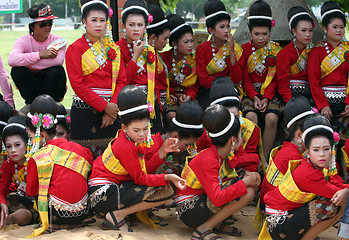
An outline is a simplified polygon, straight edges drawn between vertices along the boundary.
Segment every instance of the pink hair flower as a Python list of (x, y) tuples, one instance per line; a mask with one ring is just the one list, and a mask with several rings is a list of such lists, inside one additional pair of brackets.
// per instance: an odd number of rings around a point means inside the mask
[(71, 119), (69, 114), (67, 114), (66, 117), (66, 122), (70, 127), (71, 121)]
[(275, 19), (272, 19), (271, 21), (271, 25), (273, 28), (276, 24), (276, 23)]
[(312, 110), (314, 113), (319, 113), (319, 110), (317, 108), (313, 107)]
[(51, 117), (48, 115), (44, 115), (42, 120), (43, 124), (43, 126), (45, 129), (49, 129), (51, 126), (52, 124), (53, 126), (53, 121)]
[(150, 25), (153, 21), (153, 17), (150, 13), (148, 16), (148, 22)]
[(31, 123), (32, 121), (33, 126), (36, 126), (34, 127), (38, 126), (40, 119), (39, 115), (36, 114), (32, 116), (34, 117), (31, 118)]
[(148, 103), (148, 109), (151, 114), (154, 110), (154, 108), (151, 103)]
[(340, 137), (338, 133), (337, 132), (333, 132), (333, 137), (335, 142), (338, 143), (340, 141)]
[(108, 9), (109, 17), (110, 19), (113, 15), (113, 10), (114, 9), (110, 8)]

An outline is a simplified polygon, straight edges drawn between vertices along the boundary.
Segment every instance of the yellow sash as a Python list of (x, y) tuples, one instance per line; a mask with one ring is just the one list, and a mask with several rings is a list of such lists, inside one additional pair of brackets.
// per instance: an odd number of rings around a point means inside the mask
[[(147, 72), (147, 76), (148, 82), (147, 80), (148, 85), (147, 100), (155, 109), (155, 96), (154, 98), (155, 90), (154, 92), (155, 86), (155, 74), (156, 62), (151, 63), (146, 60)], [(143, 56), (147, 59), (147, 55), (148, 53), (152, 53), (155, 58), (156, 54), (155, 49), (151, 46), (147, 46), (143, 52)], [(150, 113), (151, 118), (154, 119), (156, 115), (154, 110), (152, 113)]]
[(80, 174), (87, 180), (88, 174), (91, 168), (91, 165), (85, 159), (74, 152), (72, 152), (65, 150), (53, 145), (49, 145), (36, 152), (33, 156), (37, 166), (39, 187), (39, 192), (38, 196), (37, 205), (42, 225), (39, 229), (33, 230), (32, 234), (27, 237), (35, 237), (39, 235), (43, 232), (49, 227), (48, 212), (48, 192), (52, 174), (54, 167), (54, 163), (68, 168)]
[(12, 176), (12, 182), (16, 184), (18, 183), (16, 183), (17, 181), (22, 182), (26, 182), (25, 175), (25, 167), (27, 166), (27, 162), (26, 161), (23, 165), (23, 168), (22, 168), (16, 173)]
[(293, 171), (300, 165), (303, 160), (291, 160), (289, 163), (289, 167), (284, 177), (280, 182), (278, 186), (278, 188), (281, 194), (288, 200), (292, 202), (297, 203), (304, 204), (309, 202), (317, 197), (317, 195), (309, 192), (302, 192), (298, 187), (294, 181), (292, 174)]
[[(109, 142), (108, 146), (105, 150), (102, 156), (102, 160), (105, 167), (111, 172), (117, 175), (125, 175), (129, 174), (119, 161), (115, 156), (113, 152), (111, 147), (113, 142), (118, 138), (120, 130), (117, 133), (115, 138)], [(143, 172), (146, 174), (147, 174), (145, 162), (145, 159), (143, 158), (139, 158), (141, 167)]]
[[(209, 75), (212, 75), (218, 72), (221, 72), (227, 67), (226, 60), (229, 56), (230, 55), (226, 55), (229, 53), (229, 47), (228, 45), (226, 46), (222, 46), (215, 56), (216, 57), (213, 57), (207, 66), (206, 69)], [(234, 51), (236, 58), (236, 62), (241, 58), (243, 51), (242, 47), (237, 43), (235, 43), (234, 50)], [(220, 64), (224, 64), (224, 67), (220, 68), (219, 66)], [(223, 49), (226, 48), (226, 50)]]
[(349, 168), (349, 159), (347, 154), (345, 150), (345, 146), (344, 145), (341, 149), (343, 154), (343, 157), (347, 167)]
[(301, 69), (300, 64), (304, 59), (307, 63), (308, 60), (308, 57), (310, 50), (311, 49), (305, 48), (301, 54), (298, 58), (296, 62), (290, 67), (290, 70), (289, 75), (295, 75), (300, 73), (301, 71), (302, 73), (302, 67)]
[(274, 186), (277, 187), (284, 176), (279, 170), (275, 164), (273, 160), (276, 154), (281, 148), (283, 146), (279, 146), (271, 150), (270, 156), (269, 163), (266, 174), (266, 178), (269, 183)]
[[(181, 177), (187, 181), (187, 186), (194, 189), (203, 189), (203, 188), (200, 182), (197, 178), (193, 170), (190, 168), (189, 164), (190, 160), (194, 157), (190, 156), (188, 157), (187, 157), (185, 165), (181, 175)], [(239, 176), (236, 172), (235, 168), (231, 169), (228, 165), (228, 161), (231, 161), (234, 155), (230, 153), (223, 162), (220, 168), (219, 175), (223, 180), (225, 178), (232, 179)], [(223, 187), (224, 186), (227, 181), (223, 183)]]
[[(251, 54), (247, 61), (248, 71), (250, 73), (252, 73), (259, 62), (261, 64), (264, 56), (265, 48), (260, 48), (255, 51), (256, 55)], [(268, 72), (265, 80), (261, 88), (261, 95), (264, 95), (265, 89), (269, 86), (273, 79), (275, 75), (276, 71), (276, 65), (268, 67)], [(271, 55), (275, 57), (276, 57), (278, 53), (281, 49), (281, 47), (277, 46), (279, 45), (272, 42), (270, 42), (270, 49), (267, 49), (267, 56)], [(256, 57), (256, 60), (253, 58)]]
[(157, 52), (158, 66), (158, 74), (159, 74), (166, 69), (166, 82), (167, 86), (166, 93), (166, 101), (168, 105), (170, 102), (170, 96), (169, 98), (170, 92), (170, 87), (168, 75), (168, 71), (166, 66), (163, 60), (161, 55), (160, 55), (158, 51), (155, 52)]
[[(107, 49), (111, 48), (115, 50), (116, 54), (116, 56), (115, 60), (112, 60), (112, 94), (114, 93), (116, 86), (116, 82), (118, 77), (120, 66), (120, 59), (121, 55), (119, 46), (115, 45), (115, 43), (109, 38), (105, 38), (104, 40), (100, 39), (102, 40), (96, 41), (93, 45), (93, 47), (97, 53), (97, 55), (101, 54), (101, 41), (103, 41), (103, 46), (105, 49), (105, 59), (107, 55)], [(82, 56), (82, 71), (84, 76), (90, 74), (96, 70), (100, 68), (100, 66), (95, 59), (96, 57), (94, 53), (90, 47)]]
[[(349, 51), (349, 42), (342, 42), (342, 48), (341, 50), (339, 49), (340, 47), (340, 45), (336, 47), (333, 51), (324, 58), (321, 64), (320, 68), (321, 72), (321, 76), (320, 77), (321, 79), (325, 77), (335, 70), (338, 67), (345, 61), (344, 55), (346, 51)], [(347, 94), (349, 94), (349, 76), (348, 74)], [(331, 62), (331, 61), (332, 59), (337, 61), (332, 61), (333, 62), (339, 62), (334, 66)], [(340, 54), (339, 55), (339, 51), (343, 52)]]
[[(184, 60), (184, 59), (178, 62), (172, 69), (168, 75), (170, 83), (171, 82), (175, 81), (175, 78), (174, 73), (177, 74), (183, 74), (179, 71), (182, 69), (183, 65), (190, 66), (191, 70), (191, 74), (186, 77), (185, 78), (181, 84), (182, 87), (187, 88), (191, 87), (192, 86), (196, 83), (197, 79), (196, 65), (195, 56), (194, 54), (188, 54), (190, 55), (186, 55), (186, 59)], [(173, 70), (174, 68), (175, 70), (175, 71)]]

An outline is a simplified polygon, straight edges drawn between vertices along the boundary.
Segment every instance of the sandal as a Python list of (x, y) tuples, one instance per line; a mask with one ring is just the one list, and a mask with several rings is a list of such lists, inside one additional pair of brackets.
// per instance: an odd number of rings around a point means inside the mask
[(236, 227), (232, 227), (232, 229), (230, 230), (224, 231), (226, 230), (224, 230), (226, 226), (230, 226), (228, 225), (223, 222), (222, 222), (218, 228), (214, 228), (214, 232), (216, 233), (220, 233), (225, 234), (232, 236), (236, 236), (238, 237), (242, 236), (242, 232), (237, 229)]
[[(115, 223), (112, 223), (106, 219), (105, 218), (102, 225), (103, 229), (111, 230), (110, 229), (116, 230), (120, 230), (120, 228), (126, 224), (126, 220), (125, 218), (119, 222), (117, 222), (117, 220), (113, 212), (109, 212), (114, 222)], [(129, 226), (128, 228), (128, 232), (133, 232), (133, 231)]]
[(160, 226), (167, 226), (168, 224), (168, 222), (160, 217), (156, 215), (152, 212), (149, 212), (148, 215), (149, 219), (150, 219), (156, 224)]
[(223, 223), (226, 225), (233, 225), (237, 220), (233, 215), (229, 217), (224, 220)]
[[(193, 231), (200, 236), (198, 237), (193, 236), (192, 235), (191, 240), (204, 240), (205, 237), (211, 234), (215, 234), (214, 233), (212, 230), (208, 230), (204, 232), (203, 233), (197, 230)], [(214, 240), (223, 239), (223, 238), (216, 235), (214, 237), (213, 235), (210, 239), (209, 237), (209, 240)]]

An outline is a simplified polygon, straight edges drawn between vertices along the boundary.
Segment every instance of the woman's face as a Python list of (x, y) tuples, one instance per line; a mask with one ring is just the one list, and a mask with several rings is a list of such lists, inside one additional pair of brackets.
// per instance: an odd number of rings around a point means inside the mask
[(328, 26), (327, 30), (324, 26), (324, 30), (327, 31), (327, 38), (328, 40), (337, 41), (335, 42), (341, 41), (344, 35), (345, 31), (345, 27), (343, 22), (342, 19), (338, 18), (334, 18), (328, 25)]
[(155, 35), (155, 49), (159, 51), (162, 51), (165, 46), (167, 45), (170, 34), (170, 30), (169, 29), (165, 29), (157, 38)]
[(27, 145), (24, 141), (20, 135), (12, 135), (14, 136), (10, 136), (5, 139), (6, 144), (6, 148), (8, 156), (16, 163), (18, 163), (23, 164), (23, 163), (25, 160), (26, 149)]
[(193, 137), (189, 137), (189, 138), (178, 139), (178, 147), (180, 150), (180, 152), (182, 152), (188, 149), (189, 146), (193, 144), (197, 141), (197, 138)]
[(86, 26), (86, 34), (88, 39), (93, 40), (97, 40), (101, 37), (104, 37), (106, 29), (107, 21), (106, 17), (105, 12), (98, 10), (91, 10), (88, 14), (86, 18), (87, 19), (83, 19), (83, 22)]
[(194, 44), (193, 35), (190, 33), (185, 33), (178, 41), (174, 46), (175, 46), (176, 44), (178, 53), (182, 55), (186, 55), (191, 54), (194, 48)]
[(321, 170), (326, 167), (328, 167), (330, 160), (331, 162), (332, 154), (332, 150), (329, 139), (325, 137), (321, 136), (317, 137), (315, 137), (311, 140), (309, 148), (306, 151), (309, 156), (311, 161), (313, 164), (314, 168)]
[(34, 24), (33, 33), (34, 38), (38, 41), (41, 42), (45, 41), (48, 37), (50, 35), (53, 23), (53, 20), (47, 20), (49, 21), (45, 21), (37, 22)]
[(270, 36), (270, 32), (268, 27), (264, 26), (255, 26), (257, 27), (253, 27), (251, 33), (253, 43), (257, 48), (261, 48), (265, 46), (268, 41)]
[(232, 151), (236, 152), (239, 148), (242, 142), (241, 128), (239, 131), (238, 138), (234, 137), (233, 136), (233, 141), (234, 143)]
[(215, 27), (212, 31), (213, 35), (214, 33), (214, 38), (223, 41), (227, 40), (228, 36), (228, 35), (230, 31), (229, 21), (227, 20), (222, 20), (218, 22)]
[(127, 16), (126, 21), (124, 27), (126, 30), (126, 35), (128, 39), (128, 41), (136, 41), (142, 38), (146, 29), (146, 25), (145, 20), (143, 15), (137, 14), (131, 14)]
[(122, 129), (131, 140), (133, 142), (138, 143), (142, 143), (147, 137), (149, 129), (149, 119), (143, 119), (141, 120), (134, 120), (129, 123), (128, 126), (122, 124)]
[(68, 131), (60, 124), (56, 124), (56, 138), (64, 138), (69, 139), (70, 137), (70, 135)]
[(312, 40), (313, 34), (313, 26), (311, 22), (310, 21), (302, 20), (300, 21), (299, 21), (296, 27), (296, 29), (293, 29), (293, 33), (296, 34), (296, 40), (302, 44), (304, 45), (308, 45)]

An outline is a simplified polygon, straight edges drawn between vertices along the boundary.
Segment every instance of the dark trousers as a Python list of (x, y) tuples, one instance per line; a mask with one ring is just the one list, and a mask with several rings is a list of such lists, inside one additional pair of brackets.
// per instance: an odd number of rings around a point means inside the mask
[(26, 104), (31, 104), (36, 97), (42, 94), (47, 94), (51, 96), (57, 102), (61, 101), (64, 96), (66, 92), (66, 75), (63, 66), (56, 66), (48, 68), (35, 72), (26, 67), (13, 67), (11, 71), (11, 75), (20, 93)]

